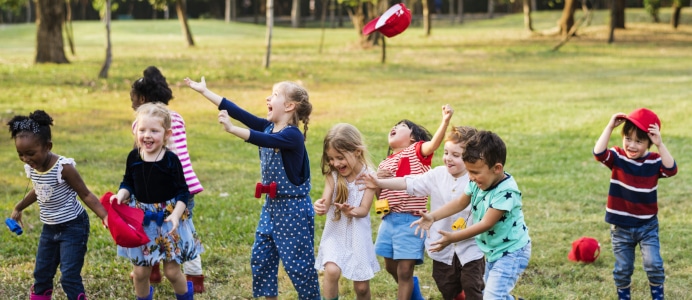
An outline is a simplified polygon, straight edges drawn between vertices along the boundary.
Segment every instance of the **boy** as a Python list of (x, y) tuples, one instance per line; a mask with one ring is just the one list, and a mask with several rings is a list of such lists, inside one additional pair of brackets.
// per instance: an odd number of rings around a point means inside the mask
[(521, 194), (513, 177), (503, 170), (506, 159), (506, 146), (500, 137), (490, 131), (480, 131), (468, 141), (462, 155), (462, 159), (467, 170), (471, 181), (466, 187), (462, 195), (429, 214), (425, 214), (410, 226), (421, 226), (415, 230), (422, 229), (428, 231), (433, 223), (461, 210), (470, 205), (474, 224), (462, 230), (454, 232), (439, 231), (441, 238), (431, 243), (430, 252), (441, 251), (451, 243), (461, 241), (475, 236), (478, 247), (484, 252), (486, 259), (484, 279), (485, 283), (484, 298), (493, 299), (515, 299), (510, 293), (528, 264), (531, 253), (531, 243), (523, 215)]
[[(453, 127), (446, 140), (442, 159), (443, 165), (420, 175), (379, 179), (369, 174), (364, 174), (360, 178), (367, 188), (375, 189), (380, 188), (394, 190), (404, 190), (411, 196), (430, 197), (430, 206), (433, 211), (461, 195), (469, 181), (469, 176), (462, 160), (463, 148), (467, 141), (477, 133), (477, 129), (467, 126)], [(465, 209), (433, 224), (430, 231), (430, 238), (424, 240), (428, 250), (428, 254), (433, 260), (432, 275), (444, 300), (452, 300), (463, 291), (467, 300), (481, 300), (484, 287), (483, 276), (485, 265), (484, 255), (477, 246), (474, 239), (469, 239), (455, 243), (454, 247), (448, 247), (440, 252), (430, 252), (430, 241), (437, 240), (440, 236), (438, 230), (451, 230), (454, 222), (460, 219), (472, 225), (470, 205)]]
[[(597, 160), (612, 170), (606, 210), (605, 221), (611, 224), (611, 238), (615, 261), (613, 274), (619, 299), (630, 299), (631, 276), (634, 270), (635, 248), (639, 243), (643, 259), (643, 264), (649, 280), (652, 299), (664, 299), (663, 285), (665, 277), (659, 242), (657, 211), (657, 183), (659, 178), (675, 176), (677, 169), (675, 161), (663, 143), (660, 134), (660, 121), (656, 114), (645, 108), (640, 108), (627, 115), (620, 113), (614, 114), (593, 148), (593, 154)], [(606, 150), (612, 131), (623, 123), (622, 136), (622, 148), (616, 146)], [(652, 144), (656, 145), (658, 153), (648, 151)]]

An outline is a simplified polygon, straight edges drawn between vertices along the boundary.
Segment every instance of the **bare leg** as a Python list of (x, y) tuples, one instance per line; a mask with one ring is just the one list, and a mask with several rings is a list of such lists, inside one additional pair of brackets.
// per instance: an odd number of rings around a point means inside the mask
[(357, 297), (356, 299), (359, 300), (370, 300), (371, 298), (371, 294), (370, 290), (369, 281), (354, 281), (353, 283), (355, 292)]
[(165, 277), (170, 281), (173, 287), (175, 293), (179, 295), (183, 295), (187, 293), (187, 282), (179, 264), (173, 261), (171, 262), (164, 262), (163, 264)]
[(341, 275), (341, 269), (335, 264), (331, 262), (327, 262), (324, 267), (324, 273), (323, 286), (322, 290), (323, 294), (322, 296), (327, 299), (332, 299), (338, 297), (338, 282)]
[(151, 271), (152, 267), (138, 266), (134, 266), (133, 275), (133, 279), (135, 291), (135, 295), (140, 298), (147, 298), (149, 295), (150, 287), (149, 278)]
[(397, 296), (399, 300), (405, 300), (410, 299), (413, 288), (413, 276), (415, 264), (415, 260), (404, 259), (398, 261), (397, 269), (398, 285), (398, 291)]

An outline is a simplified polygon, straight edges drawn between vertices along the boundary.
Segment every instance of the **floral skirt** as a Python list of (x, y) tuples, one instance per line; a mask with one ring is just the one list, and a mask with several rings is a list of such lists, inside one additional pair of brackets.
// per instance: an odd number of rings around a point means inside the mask
[(175, 203), (175, 198), (162, 203), (149, 204), (136, 201), (131, 201), (129, 205), (144, 211), (146, 216), (143, 224), (144, 230), (151, 241), (143, 246), (132, 248), (117, 246), (117, 255), (128, 258), (135, 266), (151, 266), (161, 261), (169, 262), (174, 261), (180, 264), (195, 258), (204, 251), (187, 208), (182, 215), (177, 228), (173, 233), (169, 233), (173, 226), (171, 222), (161, 222), (161, 214), (163, 214), (163, 219), (167, 218), (173, 211)]

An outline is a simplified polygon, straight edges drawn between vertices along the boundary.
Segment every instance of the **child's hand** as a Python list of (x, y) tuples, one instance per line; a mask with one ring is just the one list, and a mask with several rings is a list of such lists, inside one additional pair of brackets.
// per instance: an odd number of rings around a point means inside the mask
[(355, 184), (360, 185), (359, 190), (370, 189), (376, 189), (378, 188), (377, 179), (372, 174), (368, 173), (364, 173), (359, 175), (356, 179)]
[(313, 205), (313, 209), (314, 208), (316, 214), (320, 215), (324, 215), (327, 211), (327, 209), (324, 203), (325, 201), (325, 199), (321, 198), (322, 199), (318, 199)]
[(196, 82), (187, 77), (184, 80), (187, 85), (194, 90), (200, 93), (203, 93), (207, 88), (204, 76), (202, 76), (200, 82)]
[(230, 133), (232, 129), (235, 126), (231, 123), (231, 119), (229, 116), (227, 111), (225, 110), (221, 110), (218, 114), (218, 120), (224, 127), (226, 131)]
[(122, 204), (124, 199), (119, 199), (117, 196), (117, 194), (113, 195), (112, 195), (109, 200), (110, 204), (113, 204), (113, 201), (116, 201), (117, 204)]
[(387, 169), (378, 169), (377, 172), (377, 177), (380, 178), (387, 178), (394, 177), (394, 173), (391, 171)]
[(626, 116), (628, 116), (624, 113), (617, 113), (612, 116), (608, 126), (612, 129), (613, 129), (619, 126), (625, 122), (626, 120)]
[(431, 226), (434, 222), (434, 217), (433, 219), (432, 215), (426, 213), (422, 213), (421, 218), (418, 220), (411, 223), (410, 227), (412, 227), (416, 226), (416, 228), (414, 232), (415, 235), (418, 235), (419, 230), (421, 231), (420, 236), (422, 238), (427, 234)]
[(172, 234), (176, 231), (179, 224), (180, 218), (180, 216), (178, 216), (174, 213), (172, 213), (163, 221), (167, 222), (171, 222), (172, 223), (172, 227), (168, 234)]
[(453, 116), (454, 111), (450, 105), (449, 104), (445, 104), (447, 105), (442, 106), (442, 114), (443, 120), (446, 124), (447, 123), (451, 120), (452, 114)]
[(19, 211), (15, 209), (15, 210), (12, 211), (10, 218), (18, 222), (23, 229), (24, 227), (24, 225), (22, 221), (22, 211)]
[(443, 237), (438, 240), (431, 243), (430, 246), (429, 250), (432, 252), (438, 252), (442, 250), (447, 247), (450, 243), (450, 239), (449, 235), (453, 234), (450, 232), (439, 230), (439, 234)]
[(345, 215), (351, 217), (356, 217), (357, 215), (353, 210), (356, 208), (346, 203), (335, 203), (334, 205)]
[(658, 125), (654, 123), (649, 125), (649, 130), (648, 135), (651, 140), (653, 144), (659, 147), (662, 142), (661, 136), (660, 133), (660, 129)]

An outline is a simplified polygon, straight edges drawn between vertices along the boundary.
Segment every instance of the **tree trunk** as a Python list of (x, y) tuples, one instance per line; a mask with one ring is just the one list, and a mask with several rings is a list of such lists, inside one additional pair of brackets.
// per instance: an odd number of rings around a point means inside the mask
[[(488, 5), (487, 10), (488, 18), (492, 19), (494, 16), (495, 1), (493, 0), (488, 0)], [(570, 0), (565, 0), (568, 1)]]
[(112, 56), (111, 33), (111, 0), (106, 0), (106, 11), (104, 15), (104, 20), (106, 27), (106, 37), (107, 41), (106, 48), (106, 55), (104, 63), (99, 73), (99, 78), (108, 78), (108, 72), (112, 62)]
[(462, 0), (458, 0), (458, 18), (460, 23), (463, 23), (464, 21), (464, 15), (463, 17), (464, 9), (464, 1)]
[(681, 12), (682, 7), (681, 3), (674, 1), (672, 7), (671, 25), (674, 29), (678, 28)]
[(532, 25), (531, 12), (531, 5), (530, 0), (523, 0), (524, 23), (525, 28), (529, 31), (533, 31)]
[(65, 55), (64, 48), (62, 30), (62, 26), (65, 19), (65, 0), (37, 0), (36, 12), (37, 14), (37, 42), (36, 46), (37, 52), (35, 59), (35, 63), (69, 63)]
[(615, 10), (614, 15), (610, 16), (614, 18), (615, 24), (615, 28), (621, 29), (625, 29), (625, 8), (626, 4), (625, 0), (614, 0), (615, 4), (614, 6)]
[(292, 2), (291, 15), (291, 22), (292, 28), (296, 28), (300, 27), (301, 20), (300, 5), (301, 0), (293, 0)]
[(559, 21), (558, 20), (558, 25), (560, 29), (560, 35), (564, 37), (570, 32), (570, 30), (574, 24), (574, 20), (575, 2), (574, 0), (565, 0), (562, 15)]
[(193, 47), (195, 44), (191, 33), (188, 24), (186, 10), (186, 5), (185, 0), (176, 0), (176, 9), (179, 21), (180, 21), (181, 25), (182, 32), (186, 40), (189, 47)]
[(429, 0), (421, 0), (422, 3), (423, 17), (424, 22), (423, 23), (424, 31), (426, 36), (430, 36), (431, 32), (431, 16), (429, 8)]
[(229, 23), (231, 19), (231, 0), (225, 0), (225, 17), (224, 19), (226, 23)]
[(273, 6), (274, 2), (273, 0), (266, 0), (266, 53), (264, 61), (264, 69), (268, 69), (270, 65), (271, 46), (272, 36), (272, 32), (274, 20)]

